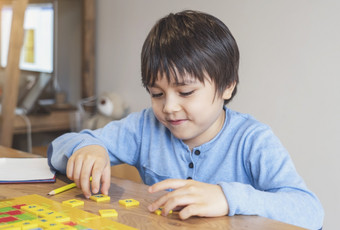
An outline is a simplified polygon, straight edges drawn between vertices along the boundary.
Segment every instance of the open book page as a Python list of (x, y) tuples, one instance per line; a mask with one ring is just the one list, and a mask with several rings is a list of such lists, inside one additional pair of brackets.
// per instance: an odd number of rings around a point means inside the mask
[(0, 158), (0, 183), (23, 183), (46, 182), (55, 182), (55, 171), (51, 170), (47, 162), (47, 158)]

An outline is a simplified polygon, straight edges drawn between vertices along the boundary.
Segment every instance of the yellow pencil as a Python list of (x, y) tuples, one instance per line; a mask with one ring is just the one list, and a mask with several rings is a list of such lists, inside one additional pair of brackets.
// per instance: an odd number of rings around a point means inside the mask
[(48, 195), (53, 195), (66, 191), (75, 187), (76, 187), (76, 184), (75, 183), (71, 183), (71, 184), (66, 185), (59, 188), (53, 190), (48, 193)]
[[(75, 183), (71, 183), (71, 184), (66, 185), (59, 188), (53, 190), (48, 193), (48, 195), (55, 195), (68, 190), (73, 188), (77, 186), (76, 185)], [(92, 181), (92, 177), (90, 177), (90, 181)]]

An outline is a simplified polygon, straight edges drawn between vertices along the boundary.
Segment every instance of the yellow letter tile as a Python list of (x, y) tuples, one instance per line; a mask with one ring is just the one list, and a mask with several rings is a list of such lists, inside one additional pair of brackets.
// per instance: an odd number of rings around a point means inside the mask
[(104, 210), (99, 210), (100, 216), (105, 217), (117, 217), (118, 215), (117, 211), (114, 209), (102, 209)]
[(110, 201), (110, 196), (105, 195), (101, 194), (95, 194), (97, 195), (93, 195), (89, 198), (97, 202)]
[(139, 201), (132, 199), (127, 199), (123, 200), (119, 200), (119, 204), (120, 204), (126, 207), (139, 206)]

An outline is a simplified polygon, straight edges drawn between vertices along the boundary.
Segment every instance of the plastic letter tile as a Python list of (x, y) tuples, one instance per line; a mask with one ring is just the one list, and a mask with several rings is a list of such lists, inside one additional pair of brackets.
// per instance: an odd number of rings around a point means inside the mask
[(39, 216), (43, 217), (48, 218), (57, 214), (57, 213), (51, 210), (45, 209), (44, 211), (39, 213)]
[(22, 206), (26, 206), (26, 204), (21, 204), (17, 205), (11, 206), (16, 209), (21, 209)]
[(32, 204), (30, 205), (21, 206), (21, 209), (28, 212), (35, 214), (36, 210), (36, 209), (40, 208), (38, 205)]
[(126, 207), (139, 206), (139, 201), (132, 199), (127, 199), (123, 200), (119, 200), (119, 204), (120, 204)]
[(59, 223), (49, 219), (43, 218), (39, 219), (38, 218), (38, 222), (37, 220), (39, 227), (45, 228), (48, 228), (55, 227), (59, 225)]
[(18, 220), (18, 219), (12, 216), (6, 216), (8, 217), (4, 217), (0, 218), (0, 223), (3, 223), (10, 222)]
[(39, 207), (35, 209), (31, 209), (31, 212), (36, 215), (40, 217), (44, 217), (44, 213), (48, 210), (47, 209), (40, 207)]
[(92, 195), (90, 198), (90, 199), (95, 201), (98, 202), (106, 201), (110, 201), (110, 196), (109, 196), (102, 194), (95, 194), (97, 195)]
[(12, 210), (14, 211), (10, 211), (5, 214), (12, 215), (19, 215), (23, 213), (22, 211), (18, 210)]
[(34, 215), (28, 212), (25, 213), (20, 215), (16, 215), (15, 217), (21, 220), (32, 220), (37, 219), (37, 216)]
[[(162, 211), (163, 208), (161, 206), (159, 209), (155, 210), (155, 212), (154, 213), (158, 215), (161, 215)], [(169, 214), (172, 214), (172, 210), (171, 211), (170, 209)]]
[(3, 207), (5, 208), (0, 208), (0, 213), (3, 213), (16, 210), (17, 209), (15, 209), (11, 207)]
[(54, 215), (53, 217), (56, 222), (60, 222), (61, 223), (70, 221), (71, 218), (68, 216), (61, 214), (56, 214), (58, 215)]
[(60, 226), (49, 228), (51, 230), (71, 230), (75, 229), (76, 230), (77, 228), (69, 226), (64, 225), (60, 225)]
[(161, 209), (157, 209), (156, 211), (155, 209), (155, 214), (160, 215), (161, 215), (162, 211)]
[(35, 221), (24, 221), (19, 224), (21, 224), (21, 228), (24, 230), (29, 230), (35, 228), (39, 227), (38, 226), (38, 223)]
[(84, 201), (79, 200), (75, 199), (70, 199), (72, 200), (68, 200), (61, 202), (64, 204), (71, 207), (75, 207), (84, 205)]
[(68, 221), (63, 223), (64, 225), (75, 226), (78, 224), (71, 221)]
[(103, 217), (117, 217), (118, 215), (117, 211), (114, 209), (102, 209), (104, 210), (99, 210), (100, 215)]

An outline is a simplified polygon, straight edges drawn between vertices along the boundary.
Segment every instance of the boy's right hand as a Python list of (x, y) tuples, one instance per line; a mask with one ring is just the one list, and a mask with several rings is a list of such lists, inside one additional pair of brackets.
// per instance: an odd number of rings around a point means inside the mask
[[(110, 186), (111, 170), (110, 160), (107, 151), (102, 147), (98, 145), (90, 145), (82, 148), (73, 153), (73, 155), (69, 158), (66, 171), (67, 177), (75, 182), (78, 188), (81, 188), (83, 192), (85, 197), (88, 198), (94, 193), (95, 194), (99, 192), (100, 185), (101, 183), (101, 193), (107, 195)], [(90, 178), (92, 175), (92, 181), (90, 187)], [(92, 194), (90, 188), (92, 186)]]

